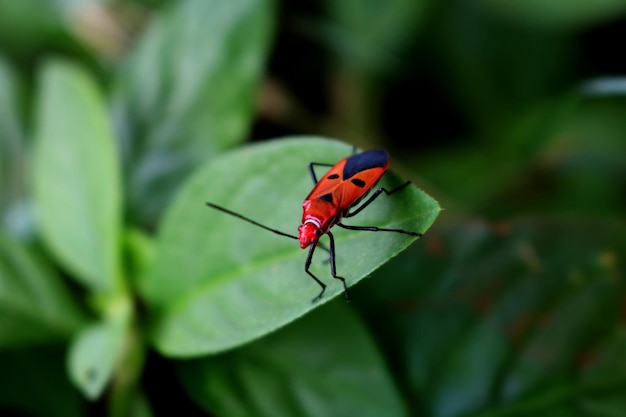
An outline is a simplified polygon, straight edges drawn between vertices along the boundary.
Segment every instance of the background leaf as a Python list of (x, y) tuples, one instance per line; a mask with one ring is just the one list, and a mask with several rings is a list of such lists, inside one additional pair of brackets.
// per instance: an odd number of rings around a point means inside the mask
[(42, 259), (0, 232), (0, 348), (23, 346), (66, 339), (81, 326), (84, 318), (61, 280)]
[(0, 1), (0, 37), (3, 41), (5, 48), (18, 50), (22, 54), (37, 48), (59, 35), (63, 30), (63, 12), (60, 1), (52, 0), (26, 0), (21, 2)]
[(34, 167), (35, 193), (38, 215), (44, 240), (50, 249), (68, 269), (74, 272), (73, 276), (96, 291), (111, 290), (120, 283), (119, 247), (121, 214), (120, 181), (112, 133), (105, 114), (101, 96), (90, 75), (78, 66), (62, 61), (53, 61), (43, 68), (40, 81), (40, 99), (37, 115), (37, 143)]
[(429, 1), (395, 0), (384, 3), (367, 0), (349, 0), (338, 2), (330, 0), (325, 2), (329, 15), (329, 19), (323, 22), (313, 34), (320, 33), (324, 35), (326, 41), (336, 54), (336, 59), (354, 70), (360, 70), (366, 73), (396, 68), (411, 37), (421, 26), (429, 6)]
[(608, 18), (613, 18), (626, 12), (626, 5), (619, 0), (599, 0), (591, 2), (584, 0), (555, 0), (548, 2), (537, 0), (518, 2), (499, 2), (494, 0), (483, 3), (495, 11), (499, 12), (517, 23), (548, 28), (558, 28), (563, 27), (569, 29), (590, 24)]
[(79, 388), (86, 397), (93, 400), (99, 397), (109, 382), (122, 355), (126, 333), (129, 329), (129, 313), (128, 306), (120, 304), (118, 309), (108, 318), (85, 327), (74, 339), (70, 348), (68, 359), (68, 369), (70, 377), (75, 386)]
[[(582, 404), (593, 399), (598, 389), (610, 396), (624, 389), (621, 361), (611, 353), (624, 337), (620, 316), (624, 281), (621, 254), (624, 245), (623, 228), (608, 223), (518, 221), (503, 228), (490, 228), (480, 224), (451, 232), (442, 243), (442, 255), (446, 256), (448, 268), (430, 290), (412, 303), (415, 307), (406, 322), (408, 375), (415, 397), (425, 399), (423, 413), (434, 416), (481, 415), (554, 415), (567, 412), (573, 402)], [(419, 274), (428, 276), (430, 271), (422, 269)]]
[(226, 2), (215, 0), (191, 0), (171, 3), (146, 32), (127, 63), (119, 71), (112, 103), (112, 109), (126, 173), (126, 185), (131, 215), (136, 222), (145, 225), (153, 225), (185, 177), (201, 162), (243, 140), (250, 126), (255, 89), (261, 75), (269, 44), (272, 21), (272, 0), (237, 0)]
[(221, 416), (303, 416), (338, 416), (357, 415), (363, 417), (390, 416), (406, 416), (403, 406), (370, 337), (343, 300), (336, 300), (273, 334), (240, 349), (217, 356), (181, 362), (178, 367), (181, 379), (194, 399), (208, 412)]
[[(329, 284), (323, 299), (314, 304), (309, 301), (319, 292), (319, 286), (302, 271), (306, 255), (294, 241), (281, 237), (206, 207), (203, 201), (208, 200), (287, 232), (296, 233), (301, 217), (301, 203), (312, 187), (307, 167), (308, 162), (338, 161), (351, 153), (350, 147), (331, 141), (300, 138), (251, 147), (232, 153), (205, 167), (188, 183), (167, 215), (159, 235), (153, 267), (142, 282), (143, 295), (152, 309), (153, 326), (152, 340), (160, 351), (169, 356), (188, 356), (219, 351), (247, 342), (281, 326), (329, 300), (343, 291), (340, 283), (331, 278), (323, 254), (315, 259), (312, 271)], [(338, 271), (351, 286), (410, 244), (415, 239), (392, 233), (341, 232), (336, 233)], [(425, 232), (440, 212), (437, 203), (421, 191), (412, 187), (388, 200), (384, 197), (347, 224), (372, 225)], [(388, 188), (400, 184), (402, 180), (388, 173)]]
[(8, 231), (14, 235), (27, 236), (32, 229), (32, 221), (29, 210), (25, 207), (25, 200), (28, 180), (28, 162), (25, 157), (26, 149), (24, 126), (24, 90), (23, 81), (4, 57), (0, 54), (0, 215), (1, 225)]
[[(474, 146), (490, 141), (497, 142), (504, 135), (510, 136), (510, 124), (516, 123), (534, 107), (554, 98), (549, 92), (566, 90), (574, 78), (571, 68), (574, 64), (568, 39), (559, 31), (547, 32), (537, 31), (522, 25), (513, 25), (489, 12), (482, 3), (466, 2), (455, 4), (448, 2), (437, 2), (432, 20), (435, 34), (434, 44), (435, 52), (423, 58), (434, 72), (442, 66), (446, 68), (445, 85), (439, 86), (456, 106), (462, 106), (463, 121), (472, 125), (475, 136)], [(506, 150), (517, 143), (513, 140), (508, 140), (494, 149)], [(548, 106), (545, 110), (548, 114), (553, 109)], [(533, 136), (522, 136), (528, 140)], [(432, 97), (425, 97), (420, 100), (427, 100)], [(548, 123), (539, 126), (549, 127)], [(524, 154), (513, 154), (518, 157)]]

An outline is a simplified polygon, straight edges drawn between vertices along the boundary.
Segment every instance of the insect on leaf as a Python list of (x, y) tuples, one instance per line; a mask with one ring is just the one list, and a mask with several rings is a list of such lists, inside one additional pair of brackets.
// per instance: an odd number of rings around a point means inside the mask
[[(307, 165), (310, 161), (335, 163), (351, 153), (351, 147), (341, 143), (317, 138), (282, 140), (246, 148), (226, 155), (202, 168), (183, 188), (167, 214), (159, 234), (153, 267), (139, 284), (151, 309), (152, 341), (162, 353), (172, 356), (193, 356), (224, 350), (248, 342), (290, 322), (343, 291), (341, 283), (330, 276), (326, 253), (320, 249), (310, 270), (328, 285), (325, 296), (316, 304), (310, 301), (319, 291), (319, 286), (303, 271), (306, 254), (296, 241), (276, 235), (236, 218), (206, 207), (203, 202), (211, 201), (284, 232), (296, 234), (302, 215), (302, 201), (312, 187)], [(338, 274), (346, 278), (347, 285), (353, 285), (413, 242), (417, 238), (396, 233), (353, 231), (339, 229), (335, 231)], [(346, 220), (345, 224), (375, 226), (425, 232), (439, 213), (439, 206), (431, 197), (412, 186), (389, 197), (384, 195), (357, 216)], [(404, 181), (388, 171), (380, 183), (390, 189)], [(323, 236), (320, 242), (327, 246), (327, 238)]]

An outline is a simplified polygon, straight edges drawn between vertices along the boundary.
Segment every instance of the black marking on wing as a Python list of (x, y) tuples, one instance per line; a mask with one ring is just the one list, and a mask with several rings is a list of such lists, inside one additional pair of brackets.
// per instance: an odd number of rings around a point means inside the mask
[(337, 174), (331, 174), (333, 175), (329, 175), (327, 178), (327, 179), (332, 180), (339, 178), (339, 175)]
[(328, 193), (319, 197), (319, 200), (326, 201), (332, 203), (333, 203), (333, 198), (332, 193)]
[(389, 154), (384, 150), (371, 150), (351, 156), (346, 161), (343, 171), (343, 180), (346, 180), (350, 178), (361, 171), (373, 168), (384, 168), (387, 164), (389, 160)]
[(365, 187), (366, 183), (366, 182), (358, 178), (355, 178), (351, 179), (351, 181), (354, 185), (360, 188), (361, 188)]

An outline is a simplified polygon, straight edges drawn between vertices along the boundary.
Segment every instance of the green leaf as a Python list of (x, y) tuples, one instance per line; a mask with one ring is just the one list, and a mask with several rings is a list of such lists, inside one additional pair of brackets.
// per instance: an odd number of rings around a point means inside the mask
[(110, 380), (119, 361), (122, 357), (126, 336), (129, 329), (130, 307), (123, 299), (113, 308), (110, 315), (102, 321), (94, 323), (84, 328), (73, 341), (68, 356), (68, 368), (71, 380), (88, 399), (95, 399), (100, 396)]
[(595, 24), (600, 21), (611, 19), (624, 14), (626, 10), (626, 4), (621, 0), (597, 0), (593, 1), (583, 0), (558, 0), (544, 1), (540, 0), (510, 1), (505, 2), (490, 0), (482, 4), (517, 22), (521, 22), (528, 25), (546, 28), (568, 29)]
[(131, 214), (138, 223), (154, 224), (186, 176), (203, 161), (243, 140), (252, 122), (255, 89), (261, 75), (268, 50), (272, 25), (273, 2), (269, 0), (191, 0), (182, 2), (175, 2), (160, 15), (156, 16), (129, 60), (119, 71), (112, 103), (113, 115), (124, 158)]
[[(580, 105), (580, 97), (568, 95), (530, 108), (522, 112), (518, 112), (514, 118), (507, 118), (508, 124), (499, 137), (492, 137), (489, 144), (463, 144), (420, 160), (418, 165), (420, 174), (454, 200), (462, 202), (465, 210), (477, 210), (484, 214), (503, 216), (502, 210), (509, 209), (513, 216), (525, 210), (520, 210), (520, 205), (529, 204), (528, 210), (537, 206), (536, 198), (519, 198), (529, 190), (515, 188), (519, 183), (522, 187), (537, 176), (536, 171), (545, 170), (542, 164), (552, 165), (553, 161), (541, 161), (541, 154), (552, 141), (572, 132), (563, 132), (564, 128), (575, 115), (574, 113)], [(532, 190), (533, 194), (541, 192), (545, 184)], [(603, 147), (603, 140), (596, 140), (598, 144)], [(491, 152), (484, 152), (485, 146), (489, 148)], [(613, 125), (605, 130), (613, 130)], [(550, 195), (554, 194), (550, 188)]]
[(25, 0), (20, 2), (0, 1), (0, 36), (4, 41), (5, 48), (9, 50), (16, 50), (22, 55), (27, 52), (41, 52), (42, 47), (56, 41), (60, 41), (66, 23), (61, 0)]
[[(311, 270), (328, 284), (324, 299), (314, 304), (310, 301), (319, 291), (319, 286), (303, 271), (306, 254), (297, 243), (205, 206), (204, 201), (216, 203), (282, 231), (295, 234), (301, 218), (301, 203), (312, 187), (307, 165), (310, 161), (334, 163), (350, 154), (352, 148), (337, 142), (312, 138), (282, 140), (242, 149), (205, 166), (187, 183), (166, 215), (158, 239), (154, 266), (142, 281), (142, 293), (152, 310), (152, 340), (159, 350), (168, 356), (191, 356), (228, 349), (259, 337), (297, 318), (342, 292), (341, 282), (331, 278), (326, 254), (321, 251), (314, 259)], [(368, 233), (340, 229), (335, 232), (338, 274), (345, 277), (348, 285), (353, 285), (410, 244), (416, 238), (395, 233)], [(425, 232), (434, 221), (440, 210), (435, 200), (413, 187), (409, 187), (390, 198), (384, 196), (347, 223)], [(381, 183), (388, 188), (401, 184), (402, 180), (389, 172)]]
[(0, 411), (17, 411), (20, 416), (43, 417), (75, 417), (86, 416), (87, 408), (85, 402), (71, 385), (64, 368), (63, 363), (64, 349), (58, 347), (43, 347), (12, 350), (0, 350), (0, 367), (2, 374), (0, 381)]
[[(551, 183), (552, 191), (543, 190), (534, 196), (535, 204), (544, 209), (564, 211), (568, 214), (575, 213), (586, 215), (593, 213), (599, 216), (610, 216), (623, 219), (623, 205), (622, 191), (626, 185), (626, 172), (624, 138), (626, 134), (626, 121), (623, 117), (626, 107), (626, 100), (622, 97), (606, 97), (580, 101), (572, 110), (568, 117), (559, 124), (558, 129), (545, 143), (540, 156), (540, 163), (545, 167), (542, 178), (534, 178), (535, 182)], [(532, 188), (532, 179), (521, 186)], [(528, 211), (533, 210), (532, 206), (524, 209)]]
[(139, 277), (146, 273), (147, 270), (152, 263), (154, 258), (154, 242), (153, 238), (137, 228), (129, 228), (124, 232), (125, 255), (125, 266), (129, 280), (129, 284), (134, 287)]
[[(573, 404), (598, 402), (597, 394), (601, 389), (609, 397), (622, 393), (626, 382), (626, 370), (615, 353), (616, 345), (624, 345), (621, 307), (626, 285), (621, 264), (626, 243), (623, 227), (609, 222), (575, 222), (530, 220), (492, 228), (482, 223), (454, 230), (439, 245), (449, 267), (427, 293), (422, 295), (408, 322), (407, 370), (413, 392), (423, 405), (423, 414), (435, 416), (457, 416), (566, 415)], [(422, 259), (416, 259), (416, 267), (423, 265)]]
[(74, 303), (60, 278), (39, 258), (15, 241), (0, 233), (0, 348), (13, 347), (61, 340), (66, 339), (82, 324), (84, 318)]
[(601, 76), (599, 77), (590, 79), (582, 83), (580, 87), (580, 92), (587, 97), (591, 98), (596, 97), (605, 97), (620, 96), (622, 97), (626, 95), (626, 76)]
[(40, 97), (37, 115), (37, 129), (34, 168), (35, 192), (37, 211), (44, 241), (57, 258), (73, 273), (75, 278), (97, 291), (109, 291), (119, 284), (120, 274), (119, 256), (121, 211), (119, 175), (113, 136), (108, 122), (100, 93), (94, 82), (84, 70), (68, 62), (53, 61), (43, 68), (40, 80)]
[(498, 218), (505, 218), (522, 212), (528, 214), (570, 214), (622, 217), (624, 204), (621, 192), (626, 186), (626, 149), (624, 145), (626, 122), (623, 115), (626, 110), (626, 100), (620, 96), (606, 96), (583, 100), (579, 97), (571, 96), (535, 109), (512, 124), (505, 135), (507, 139), (487, 153), (480, 151), (480, 146), (443, 154), (438, 158), (431, 157), (421, 165), (425, 176), (432, 182), (463, 203), (466, 209), (469, 205)]
[(346, 416), (351, 415), (365, 417), (406, 415), (401, 401), (386, 371), (380, 356), (366, 331), (343, 301), (337, 300), (285, 328), (254, 343), (231, 352), (217, 356), (181, 362), (179, 366), (180, 375), (187, 391), (206, 411), (216, 415), (229, 416), (286, 416)]
[(331, 0), (324, 2), (330, 18), (325, 20), (314, 33), (325, 37), (328, 45), (337, 54), (337, 58), (350, 67), (365, 73), (375, 70), (388, 70), (397, 68), (400, 59), (411, 38), (422, 26), (429, 5), (428, 1), (398, 0), (383, 3), (375, 0), (351, 0), (335, 1)]
[(25, 152), (25, 139), (23, 117), (24, 94), (22, 80), (14, 70), (0, 54), (0, 224), (15, 235), (26, 235), (32, 227), (32, 220), (31, 211), (25, 209), (24, 202), (27, 186), (27, 172)]
[[(460, 109), (462, 122), (472, 124), (471, 128), (461, 130), (465, 136), (467, 130), (476, 131), (474, 142), (488, 139), (493, 143), (488, 150), (504, 147), (511, 141), (503, 140), (503, 134), (508, 134), (511, 123), (518, 123), (520, 116), (536, 105), (554, 97), (553, 91), (560, 91), (578, 80), (569, 76), (569, 70), (577, 64), (571, 53), (573, 40), (556, 31), (540, 31), (520, 25), (513, 25), (505, 19), (498, 19), (480, 2), (437, 2), (438, 16), (433, 21), (436, 25), (433, 35), (435, 43), (433, 47), (438, 50), (435, 60), (442, 62), (434, 65), (434, 72), (444, 67), (447, 75), (442, 82), (441, 89), (450, 91), (447, 102)], [(482, 147), (472, 158), (464, 158), (470, 163), (481, 156)], [(548, 112), (552, 111), (550, 104), (546, 107)], [(439, 131), (435, 125), (432, 130)]]

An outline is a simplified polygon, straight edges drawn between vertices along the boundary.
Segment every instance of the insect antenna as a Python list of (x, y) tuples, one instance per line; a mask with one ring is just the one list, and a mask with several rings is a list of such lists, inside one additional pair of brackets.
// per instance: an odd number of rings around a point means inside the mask
[(291, 238), (296, 240), (300, 240), (297, 236), (288, 234), (278, 230), (269, 227), (259, 223), (238, 213), (232, 211), (225, 208), (209, 202), (206, 202), (206, 205), (213, 208), (233, 216), (255, 225), (269, 231), (279, 235)]

